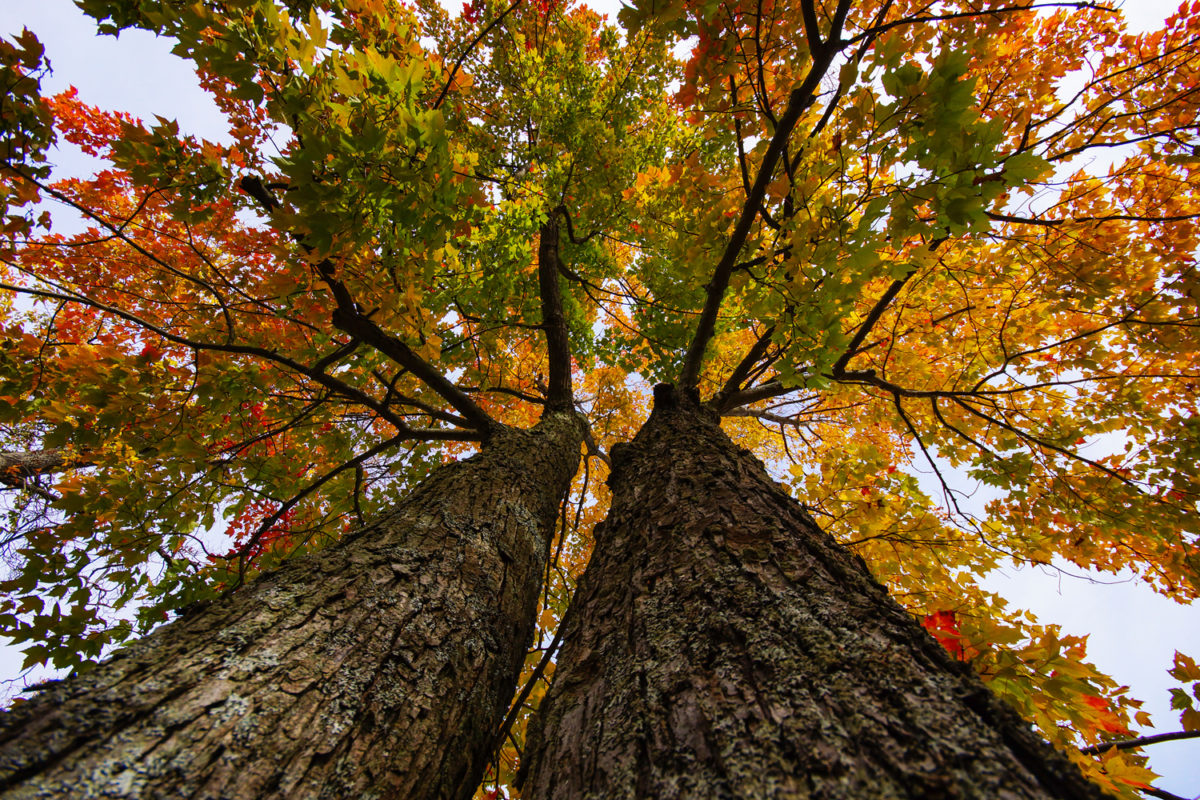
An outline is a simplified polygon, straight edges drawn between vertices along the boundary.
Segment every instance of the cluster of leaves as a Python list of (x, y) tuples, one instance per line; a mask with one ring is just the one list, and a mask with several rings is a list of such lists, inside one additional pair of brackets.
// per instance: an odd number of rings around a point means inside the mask
[[(49, 173), (49, 166), (46, 162), (46, 151), (54, 139), (50, 112), (40, 102), (39, 88), (40, 78), (45, 73), (44, 48), (32, 33), (26, 30), (12, 40), (0, 40), (0, 85), (3, 89), (0, 111), (6, 123), (0, 135), (0, 235), (27, 234), (33, 227), (33, 219), (21, 210), (38, 200), (36, 187), (28, 181), (12, 180), (11, 171), (19, 169), (36, 178), (45, 178)], [(39, 220), (44, 226), (49, 220), (44, 211)]]
[(1190, 689), (1178, 688), (1171, 688), (1171, 707), (1181, 711), (1181, 724), (1184, 731), (1191, 732), (1200, 731), (1200, 709), (1196, 708), (1194, 701), (1200, 701), (1200, 669), (1194, 659), (1176, 650), (1173, 667), (1168, 673), (1182, 684), (1191, 684)]

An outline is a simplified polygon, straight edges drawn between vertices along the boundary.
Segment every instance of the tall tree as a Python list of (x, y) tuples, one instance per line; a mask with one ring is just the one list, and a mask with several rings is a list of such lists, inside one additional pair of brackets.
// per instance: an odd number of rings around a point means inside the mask
[[(37, 94), (38, 43), (26, 34), (3, 51), (20, 121), (5, 169), (17, 210), (40, 193), (80, 212), (92, 226), (78, 235), (20, 242), (8, 254), (15, 293), (52, 302), (52, 314), (29, 310), (9, 328), (14, 346), (34, 357), (10, 364), (14, 429), (51, 447), (5, 457), (5, 480), (24, 489), (38, 475), (95, 467), (94, 494), (62, 480), (23, 538), (9, 609), (40, 612), (45, 585), (73, 586), (68, 609), (9, 618), (23, 638), (47, 638), (27, 653), (77, 665), (122, 630), (91, 626), (99, 612), (91, 584), (113, 582), (126, 598), (149, 581), (143, 564), (152, 553), (197, 572), (150, 586), (185, 615), (79, 677), (44, 690), (3, 717), (3, 788), (14, 796), (115, 792), (149, 797), (181, 792), (223, 797), (269, 795), (471, 797), (480, 778), (491, 740), (476, 733), (498, 728), (532, 635), (560, 502), (577, 467), (585, 424), (574, 408), (568, 323), (559, 286), (561, 208), (529, 207), (513, 227), (540, 226), (536, 254), (518, 245), (488, 265), (500, 286), (531, 264), (537, 279), (514, 295), (490, 293), (488, 314), (472, 316), (471, 277), (453, 258), (446, 229), (478, 223), (480, 198), (465, 194), (436, 108), (455, 79), (453, 68), (424, 84), (419, 73), (428, 66), (399, 7), (351, 16), (359, 34), (333, 49), (309, 85), (254, 89), (284, 79), (267, 68), (217, 88), (235, 119), (248, 114), (239, 145), (223, 149), (81, 105), (71, 93), (42, 104)], [(409, 128), (389, 128), (364, 152), (342, 153), (358, 170), (384, 172), (374, 221), (348, 221), (335, 215), (339, 177), (315, 142), (331, 104), (353, 118), (357, 130), (396, 114), (398, 101), (416, 117)], [(481, 454), (434, 470), (398, 503), (362, 467), (405, 441), (477, 443)], [(170, 19), (178, 32), (222, 24), (237, 61), (255, 38), (294, 44), (324, 29), (314, 16), (302, 34), (267, 3), (243, 17), (193, 7)], [(52, 118), (69, 140), (119, 166), (92, 179), (50, 182), (39, 162)], [(546, 343), (504, 341), (491, 347), (546, 366), (546, 380), (510, 384), (513, 371), (478, 359), (461, 366), (444, 353), (489, 346), (486, 327), (499, 319)], [(207, 527), (226, 503), (234, 547), (228, 555), (189, 565), (177, 531), (197, 515)], [(527, 432), (505, 424), (474, 399), (490, 391), (510, 391), (542, 414)], [(271, 124), (291, 123), (296, 140), (272, 165), (251, 147)], [(218, 181), (229, 163), (256, 165), (236, 181), (243, 203), (230, 199), (228, 181), (206, 194), (194, 179), (198, 160), (202, 178)], [(355, 279), (355, 259), (389, 276), (393, 288), (368, 312), (376, 287)], [(151, 481), (170, 472), (207, 493), (199, 505), (178, 498), (179, 481), (162, 497)], [(422, 226), (440, 232), (437, 255), (407, 242)], [(309, 534), (315, 521), (348, 531), (325, 548)], [(430, 315), (460, 336), (440, 353)], [(377, 520), (364, 526), (365, 484), (375, 483)], [(16, 212), (7, 219), (18, 238), (31, 234), (31, 221)], [(329, 244), (346, 223), (363, 226), (348, 245)], [(345, 196), (342, 214), (359, 213), (371, 196)], [(385, 38), (392, 56), (353, 49)], [(332, 76), (350, 84), (323, 96), (316, 89)], [(339, 498), (329, 485), (347, 472), (355, 478)], [(243, 222), (249, 209), (270, 219), (264, 229)], [(136, 393), (159, 399), (152, 411), (132, 404)], [(356, 115), (337, 103), (358, 89)], [(530, 418), (529, 408), (503, 415), (509, 424)], [(238, 107), (236, 94), (249, 86), (254, 103)], [(506, 235), (504, 215), (496, 213), (493, 236)], [(163, 164), (164, 147), (188, 162)], [(401, 278), (418, 284), (400, 295)], [(97, 563), (100, 580), (82, 568)]]
[(572, 412), (552, 411), (532, 431), (496, 430), (480, 455), (438, 469), (377, 523), (354, 531), (327, 549), (291, 560), (225, 599), (207, 602), (76, 678), (46, 688), (0, 718), (1, 785), (6, 797), (78, 796), (315, 797), (471, 797), (481, 778), (490, 741), (475, 732), (499, 726), (533, 631), (539, 590), (560, 501), (577, 463), (583, 428)]
[[(473, 701), (457, 693), (424, 718), (434, 721), (438, 751), (407, 756), (410, 742), (382, 738), (402, 701), (384, 677), (413, 663), (403, 646), (343, 661), (348, 676), (379, 675), (344, 745), (316, 726), (275, 766), (259, 765), (258, 792), (302, 796), (364, 789), (403, 795), (405, 769), (444, 764), (434, 794), (470, 793), (482, 759), (504, 742), (490, 776), (495, 793), (524, 757), (532, 791), (701, 792), (810, 771), (790, 792), (839, 792), (881, 764), (898, 783), (954, 795), (993, 790), (1084, 797), (1090, 791), (963, 671), (974, 673), (1110, 791), (1130, 794), (1153, 778), (1129, 750), (1107, 748), (1097, 759), (1078, 750), (1127, 737), (1137, 703), (1085, 662), (1082, 642), (1033, 623), (978, 587), (977, 576), (1004, 560), (1139, 571), (1157, 589), (1186, 601), (1200, 588), (1195, 576), (1196, 13), (1182, 12), (1155, 34), (1126, 35), (1116, 12), (1094, 3), (644, 2), (622, 12), (620, 31), (586, 10), (554, 4), (471, 2), (457, 18), (432, 3), (82, 1), (108, 32), (137, 25), (174, 38), (231, 120), (231, 144), (204, 142), (87, 106), (70, 94), (42, 101), (35, 43), (27, 36), (6, 47), (4, 419), (19, 493), (5, 629), (28, 644), (29, 657), (87, 668), (105, 644), (190, 606), (194, 611), (90, 674), (120, 676), (127, 664), (162, 666), (142, 695), (166, 691), (178, 708), (136, 721), (95, 715), (145, 751), (167, 718), (183, 719), (137, 769), (94, 779), (117, 789), (148, 772), (203, 790), (270, 743), (247, 735), (256, 720), (289, 719), (278, 700), (291, 684), (258, 657), (290, 642), (290, 621), (267, 616), (273, 586), (342, 558), (346, 586), (389, 572), (353, 566), (381, 530), (384, 548), (425, 541), (429, 558), (463, 564), (469, 549), (387, 519), (423, 518), (427, 501), (467, 508), (485, 528), (484, 504), (526, 503), (544, 545), (496, 667)], [(589, 419), (593, 452), (612, 451), (615, 496), (592, 563), (567, 623), (555, 632), (607, 501), (606, 464), (587, 461), (549, 548), (548, 498), (565, 485), (578, 444), (562, 440), (561, 470), (532, 483), (522, 446), (574, 406)], [(115, 700), (86, 674), (8, 716), (23, 780), (64, 750), (53, 722)], [(179, 683), (162, 653), (209, 634), (262, 643), (213, 664), (209, 689)], [(512, 553), (499, 545), (500, 588), (493, 573), (394, 581), (403, 598), (515, 592)], [(53, 181), (41, 157), (55, 132), (113, 167), (88, 179)], [(674, 382), (674, 410), (659, 409), (629, 450), (614, 446), (635, 429), (644, 378)], [(44, 233), (39, 197), (82, 216), (85, 233)], [(960, 503), (956, 472), (993, 486), (998, 498), (985, 511)], [(520, 694), (501, 723), (499, 700), (538, 618)], [(759, 454), (839, 546), (722, 435)], [(526, 742), (520, 716), (557, 676), (539, 735)], [(224, 680), (263, 687), (261, 709), (220, 727), (242, 696)], [(363, 610), (347, 596), (301, 593), (350, 621)], [(440, 601), (397, 623), (441, 632)], [(907, 782), (924, 764), (956, 764), (947, 783)], [(356, 679), (316, 681), (317, 691), (341, 704)], [(109, 606), (135, 597), (143, 604), (135, 624), (114, 620)], [(915, 476), (931, 468), (944, 501), (933, 502)], [(742, 506), (754, 529), (726, 529), (729, 508)], [(459, 475), (491, 476), (452, 502)], [(224, 516), (228, 554), (205, 553)], [(478, 461), (430, 468), (482, 446)], [(359, 758), (374, 742), (395, 760)]]
[[(981, 544), (1043, 560), (1044, 533), (1025, 526), (1075, 527), (1069, 558), (1088, 565), (1146, 564), (1164, 590), (1186, 596), (1196, 591), (1194, 485), (1182, 468), (1194, 441), (1174, 402), (1195, 372), (1194, 345), (1173, 349), (1195, 330), (1195, 180), (1196, 88), (1197, 31), (1185, 10), (1153, 37), (1120, 37), (1101, 6), (1043, 17), (1030, 10), (864, 6), (847, 2), (633, 9), (625, 19), (700, 37), (681, 97), (730, 114), (701, 123), (711, 138), (728, 137), (739, 161), (742, 192), (721, 187), (722, 172), (704, 173), (704, 157), (659, 175), (660, 186), (689, 199), (646, 197), (662, 262), (706, 256), (714, 264), (706, 282), (651, 284), (655, 298), (669, 293), (690, 340), (656, 369), (681, 387), (661, 386), (654, 412), (628, 452), (614, 450), (613, 506), (567, 619), (563, 655), (526, 751), (527, 791), (531, 797), (733, 796), (1095, 796), (1096, 792), (942, 655), (934, 665), (917, 621), (900, 616), (856, 560), (836, 547), (711, 425), (714, 413), (740, 413), (818, 433), (832, 397), (917, 447), (941, 476), (931, 449), (1011, 492), (979, 532)], [(964, 606), (944, 607), (930, 575), (967, 566), (929, 520), (905, 519), (910, 510), (868, 514), (854, 540), (910, 549), (899, 570), (920, 572), (927, 626), (963, 660), (978, 660), (960, 635)], [(855, 488), (870, 504), (904, 456), (857, 428), (844, 455), (822, 454), (863, 482)], [(1086, 64), (1091, 74), (1078, 94), (1033, 112), (1027, 94)], [(703, 206), (729, 218), (711, 249), (677, 224)], [(1092, 773), (1112, 791), (1146, 785), (1137, 765), (1111, 761)], [(1076, 157), (1099, 147), (1122, 154), (1106, 176), (1065, 171)], [(1018, 210), (1008, 192), (1018, 185), (1032, 196), (1057, 166), (1055, 204)], [(1132, 438), (1121, 454), (1090, 458), (1074, 449), (1106, 430)], [(933, 533), (943, 565), (922, 564), (914, 532)], [(820, 492), (831, 488), (802, 461), (793, 473)], [(1121, 223), (1144, 227), (1156, 248), (1117, 233)], [(788, 19), (802, 22), (804, 46), (785, 46)], [(778, 398), (784, 411), (738, 409), (764, 398)], [(1108, 704), (1082, 690), (1083, 704), (1108, 714)], [(1097, 730), (1118, 734), (1120, 721), (1098, 718)], [(1048, 56), (1027, 53), (1031, 30)], [(1150, 413), (1145, 417), (1122, 402), (1123, 394)], [(759, 322), (748, 342), (742, 325)], [(936, 37), (919, 28), (937, 20)]]
[(798, 504), (768, 478), (762, 464), (720, 432), (717, 413), (665, 383), (656, 388), (654, 411), (633, 442), (614, 450), (613, 501), (570, 612), (554, 683), (539, 710), (530, 738), (522, 796), (535, 798), (734, 797), (957, 797), (1100, 798), (1102, 791), (1028, 729), (1028, 725), (922, 629), (871, 576), (865, 564), (818, 528)]

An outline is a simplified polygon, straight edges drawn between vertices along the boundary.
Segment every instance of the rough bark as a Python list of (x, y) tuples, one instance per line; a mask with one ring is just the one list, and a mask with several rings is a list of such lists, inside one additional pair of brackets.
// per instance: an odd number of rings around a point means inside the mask
[(492, 735), (503, 716), (534, 629), (536, 603), (559, 500), (578, 464), (583, 425), (573, 413), (554, 413), (530, 431), (497, 430), (484, 453), (435, 471), (385, 519), (332, 548), (291, 562), (222, 600), (175, 620), (92, 670), (48, 689), (0, 717), (0, 793), (5, 798), (448, 798), (470, 798), (481, 777)]
[(525, 756), (522, 797), (538, 800), (649, 798), (1098, 798), (1104, 795), (989, 692), (967, 666), (956, 663), (871, 577), (864, 563), (819, 529), (798, 503), (769, 479), (762, 464), (723, 435), (713, 413), (661, 386), (652, 415), (632, 444), (613, 449), (613, 503), (571, 610), (553, 684), (531, 729)]
[(0, 483), (15, 486), (22, 485), (26, 479), (42, 475), (90, 466), (94, 463), (88, 457), (73, 453), (65, 448), (55, 448), (43, 450), (0, 453)]

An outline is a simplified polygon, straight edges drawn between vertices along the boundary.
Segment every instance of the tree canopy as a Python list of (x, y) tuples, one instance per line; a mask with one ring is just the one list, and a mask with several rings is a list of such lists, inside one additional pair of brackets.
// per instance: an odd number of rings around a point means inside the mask
[[(1134, 697), (1085, 661), (1085, 646), (980, 588), (978, 578), (999, 564), (1066, 562), (1101, 572), (1129, 570), (1180, 603), (1200, 593), (1197, 514), (1200, 191), (1200, 3), (1186, 4), (1158, 32), (1130, 35), (1110, 4), (899, 0), (638, 0), (613, 21), (571, 2), (473, 0), (454, 16), (432, 0), (207, 0), (191, 3), (79, 0), (105, 34), (138, 27), (172, 38), (230, 122), (228, 143), (202, 142), (165, 117), (149, 122), (39, 89), (47, 65), (32, 33), (0, 42), (5, 128), (0, 134), (1, 469), (6, 492), (1, 632), (24, 645), (29, 662), (84, 669), (110, 646), (377, 516), (437, 464), (472, 452), (501, 424), (529, 428), (544, 408), (573, 403), (590, 424), (586, 460), (564, 505), (526, 686), (511, 716), (542, 695), (555, 632), (607, 505), (607, 454), (644, 420), (655, 381), (694, 391), (725, 417), (724, 425), (953, 653), (1111, 791), (1129, 795), (1154, 778), (1135, 749), (1080, 754), (1147, 722)], [(52, 174), (56, 141), (102, 159), (105, 169), (85, 178)], [(523, 739), (516, 724), (486, 786), (508, 785)], [(970, 478), (995, 497), (982, 509), (956, 488)], [(1185, 731), (1200, 729), (1191, 694), (1176, 697)], [(1200, 670), (1180, 653), (1172, 674), (1191, 689)], [(560, 317), (544, 316), (548, 295), (559, 296)], [(932, 470), (940, 493), (917, 480)]]

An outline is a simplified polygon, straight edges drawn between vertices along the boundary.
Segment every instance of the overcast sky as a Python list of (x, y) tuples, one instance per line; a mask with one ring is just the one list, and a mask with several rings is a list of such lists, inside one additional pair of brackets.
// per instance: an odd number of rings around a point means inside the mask
[[(1135, 582), (1109, 576), (1087, 577), (1076, 570), (1010, 569), (989, 577), (985, 585), (1009, 599), (1013, 605), (1031, 609), (1043, 623), (1059, 623), (1067, 634), (1089, 634), (1089, 659), (1120, 682), (1131, 686), (1133, 695), (1145, 701), (1159, 731), (1179, 730), (1178, 713), (1168, 708), (1167, 686), (1173, 684), (1166, 675), (1175, 647), (1200, 658), (1200, 607), (1183, 607), (1161, 597)], [(9, 36), (28, 26), (44, 43), (54, 71), (42, 88), (48, 95), (74, 85), (85, 102), (152, 120), (155, 114), (178, 120), (182, 130), (215, 141), (226, 140), (223, 118), (205, 93), (200, 90), (189, 64), (169, 53), (170, 42), (140, 31), (126, 31), (118, 38), (96, 36), (93, 23), (76, 10), (70, 0), (0, 0), (0, 35)], [(1200, 739), (1153, 745), (1151, 766), (1163, 775), (1160, 787), (1189, 798), (1200, 795)], [(1178, 5), (1168, 0), (1140, 0), (1123, 4), (1131, 30), (1155, 29)], [(22, 658), (13, 648), (0, 648), (0, 681), (17, 675)], [(64, 170), (80, 171), (85, 163), (78, 155), (63, 153), (55, 159)], [(594, 2), (590, 4), (615, 19), (618, 2)]]

